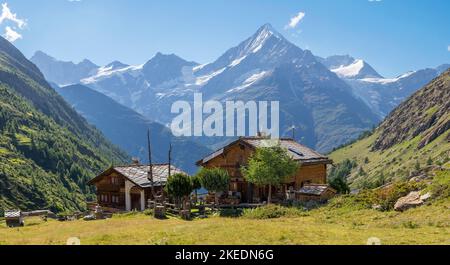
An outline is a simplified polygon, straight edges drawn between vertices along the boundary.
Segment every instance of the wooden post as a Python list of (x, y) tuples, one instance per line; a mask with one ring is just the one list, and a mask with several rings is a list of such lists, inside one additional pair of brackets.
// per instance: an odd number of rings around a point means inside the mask
[(268, 204), (271, 204), (272, 196), (272, 185), (269, 185), (268, 201)]
[[(168, 155), (168, 177), (167, 181), (171, 176), (171, 170), (172, 154), (172, 143), (170, 143)], [(165, 197), (164, 190), (162, 190), (162, 196), (163, 206), (165, 202)]]

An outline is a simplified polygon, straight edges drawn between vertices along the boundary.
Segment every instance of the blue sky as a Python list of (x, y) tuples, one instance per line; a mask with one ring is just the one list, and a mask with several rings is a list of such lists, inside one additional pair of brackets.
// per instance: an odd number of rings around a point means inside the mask
[(270, 23), (288, 39), (302, 48), (310, 49), (316, 55), (325, 56), (337, 54), (347, 54), (366, 60), (383, 75), (389, 77), (398, 75), (408, 71), (450, 63), (450, 0), (299, 0), (194, 0), (31, 0), (6, 0), (7, 9), (0, 18), (2, 35), (15, 40), (14, 44), (29, 57), (37, 50), (42, 50), (59, 59), (77, 61), (87, 58), (102, 66), (116, 59), (129, 64), (143, 64), (157, 52), (174, 53), (186, 59), (204, 63), (214, 60), (226, 50), (250, 36), (263, 24)]

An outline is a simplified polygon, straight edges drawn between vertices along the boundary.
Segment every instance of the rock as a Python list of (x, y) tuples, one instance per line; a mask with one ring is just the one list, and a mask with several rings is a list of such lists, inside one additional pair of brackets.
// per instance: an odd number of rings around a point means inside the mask
[(96, 219), (95, 215), (89, 215), (87, 216), (86, 216), (83, 218), (85, 222), (86, 221), (92, 221), (96, 220)]
[(425, 202), (425, 201), (429, 200), (432, 196), (433, 195), (429, 192), (425, 194), (420, 197), (421, 200)]
[(422, 200), (420, 193), (422, 192), (411, 192), (406, 196), (399, 199), (396, 203), (394, 207), (395, 212), (396, 211), (404, 211), (424, 204), (424, 200)]
[(380, 205), (374, 205), (373, 204), (372, 209), (381, 211), (382, 210), (382, 206)]

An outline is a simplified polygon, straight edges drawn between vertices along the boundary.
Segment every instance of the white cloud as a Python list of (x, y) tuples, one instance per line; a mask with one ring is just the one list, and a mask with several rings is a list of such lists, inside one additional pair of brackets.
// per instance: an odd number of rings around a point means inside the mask
[(13, 42), (19, 39), (22, 39), (22, 35), (17, 32), (10, 27), (8, 25), (5, 29), (6, 32), (3, 35), (4, 38), (11, 42)]
[(16, 13), (13, 13), (10, 9), (8, 5), (8, 3), (3, 3), (0, 18), (0, 26), (4, 23), (9, 22), (5, 28), (4, 27), (5, 32), (2, 36), (6, 39), (11, 42), (13, 42), (19, 39), (22, 39), (22, 35), (18, 32), (17, 33), (17, 28), (20, 29), (24, 29), (27, 24), (26, 20), (24, 19), (18, 18)]
[(2, 24), (4, 22), (9, 20), (10, 21), (16, 23), (19, 28), (22, 29), (26, 26), (26, 20), (17, 18), (17, 14), (11, 12), (11, 11), (9, 8), (7, 3), (3, 3), (2, 6), (2, 12), (0, 18), (0, 24)]
[(293, 29), (297, 27), (297, 26), (300, 22), (304, 18), (306, 14), (303, 12), (299, 12), (297, 15), (291, 18), (289, 24), (285, 26), (285, 29)]

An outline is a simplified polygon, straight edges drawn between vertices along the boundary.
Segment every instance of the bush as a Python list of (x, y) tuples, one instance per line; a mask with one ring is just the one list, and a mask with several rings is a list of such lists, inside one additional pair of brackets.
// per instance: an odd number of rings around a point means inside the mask
[(241, 209), (221, 209), (219, 213), (220, 217), (237, 217), (242, 216), (243, 212), (243, 210)]
[(377, 191), (378, 195), (378, 202), (377, 204), (381, 205), (382, 209), (386, 211), (392, 210), (395, 204), (400, 198), (405, 196), (409, 194), (410, 192), (414, 191), (418, 191), (424, 188), (426, 186), (422, 183), (412, 182), (400, 182), (393, 184), (393, 186), (385, 190)]
[(245, 209), (243, 212), (243, 217), (251, 219), (272, 219), (284, 217), (297, 217), (301, 216), (303, 212), (300, 210), (301, 209), (284, 207), (276, 205), (268, 205), (266, 206), (253, 209)]
[(193, 189), (190, 177), (184, 174), (177, 174), (170, 176), (167, 182), (167, 184), (165, 188), (167, 193), (171, 196), (178, 200), (186, 196), (189, 196), (193, 190)]
[(215, 203), (219, 205), (219, 198), (218, 193), (227, 191), (229, 188), (230, 178), (227, 171), (223, 169), (219, 168), (201, 168), (199, 172), (198, 172), (196, 176), (200, 181), (202, 186), (209, 191), (215, 193)]
[(446, 198), (450, 198), (450, 173), (449, 169), (444, 171), (437, 171), (432, 183), (428, 188), (427, 190), (431, 193), (434, 199)]
[(355, 161), (350, 161), (352, 160), (347, 159), (332, 169), (328, 177), (328, 180), (330, 184), (330, 186), (342, 194), (346, 194), (350, 192), (350, 189), (348, 185), (347, 180), (348, 176), (350, 175), (352, 171), (357, 165)]
[(154, 210), (152, 209), (147, 209), (142, 213), (145, 215), (149, 216), (153, 216), (154, 214)]
[(227, 171), (223, 169), (219, 168), (203, 168), (197, 173), (196, 178), (199, 178), (200, 181), (202, 186), (208, 190), (214, 192), (222, 192), (228, 190), (229, 186), (230, 179)]

